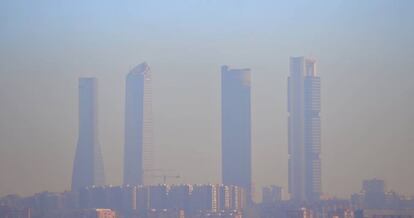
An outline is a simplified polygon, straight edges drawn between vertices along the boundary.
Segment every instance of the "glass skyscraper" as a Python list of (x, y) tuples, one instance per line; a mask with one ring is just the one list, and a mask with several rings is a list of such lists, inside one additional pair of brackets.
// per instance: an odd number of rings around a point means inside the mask
[(97, 109), (97, 82), (96, 78), (79, 78), (79, 135), (73, 168), (72, 181), (71, 189), (75, 191), (85, 187), (94, 186), (92, 185), (99, 186), (105, 184), (105, 179), (103, 162), (98, 136)]
[(152, 99), (151, 76), (151, 72), (149, 66), (144, 62), (133, 68), (127, 76), (126, 83), (125, 116), (125, 134), (124, 157), (124, 184), (136, 185), (149, 184), (151, 179), (149, 175), (153, 167), (153, 133), (152, 110)]
[(316, 74), (316, 69), (315, 60), (303, 57), (290, 57), (290, 75), (288, 79), (288, 113), (289, 111), (288, 124), (289, 168), (289, 191), (293, 201), (299, 203), (316, 201), (320, 198), (321, 190), (321, 163), (320, 159), (321, 143), (321, 132), (320, 109), (321, 104), (320, 97), (320, 79)]
[(222, 66), (221, 71), (221, 104), (222, 108), (221, 112), (222, 130), (222, 180), (225, 185), (238, 185), (243, 187), (247, 192), (248, 202), (251, 198), (251, 113), (251, 98), (250, 69), (231, 69), (226, 66)]

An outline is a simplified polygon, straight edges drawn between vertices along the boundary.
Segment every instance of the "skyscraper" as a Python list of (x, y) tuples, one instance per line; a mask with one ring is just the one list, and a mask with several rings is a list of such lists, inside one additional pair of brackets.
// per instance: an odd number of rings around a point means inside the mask
[(251, 105), (250, 82), (250, 69), (231, 69), (227, 66), (222, 66), (221, 71), (222, 91), (221, 101), (222, 109), (221, 113), (222, 127), (222, 180), (225, 185), (238, 185), (246, 189), (248, 202), (250, 201), (251, 197)]
[(320, 104), (320, 79), (316, 74), (316, 69), (315, 60), (302, 57), (290, 57), (290, 75), (288, 79), (288, 113), (289, 111), (288, 124), (289, 168), (289, 190), (292, 200), (298, 203), (315, 201), (319, 199), (321, 192), (321, 163), (320, 159), (321, 141)]
[(125, 135), (124, 158), (124, 184), (138, 185), (150, 183), (150, 178), (147, 176), (152, 168), (153, 160), (153, 142), (152, 109), (151, 76), (151, 72), (149, 66), (144, 62), (133, 68), (127, 76), (126, 83), (125, 117)]
[(79, 135), (73, 168), (72, 183), (72, 190), (78, 190), (81, 188), (94, 185), (104, 185), (105, 181), (103, 162), (98, 136), (97, 111), (97, 80), (94, 78), (79, 78)]

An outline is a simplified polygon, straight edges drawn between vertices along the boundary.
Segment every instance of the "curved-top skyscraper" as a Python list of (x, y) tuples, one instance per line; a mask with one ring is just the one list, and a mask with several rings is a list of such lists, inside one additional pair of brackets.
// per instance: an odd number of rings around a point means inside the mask
[(149, 66), (144, 62), (132, 69), (127, 76), (126, 83), (125, 116), (125, 134), (124, 157), (124, 176), (123, 183), (126, 184), (136, 185), (149, 184), (151, 179), (149, 176), (150, 172), (153, 168), (153, 134), (152, 109), (151, 72)]
[(321, 162), (320, 158), (321, 144), (321, 131), (320, 110), (321, 106), (320, 95), (320, 79), (316, 74), (316, 67), (315, 60), (302, 57), (290, 57), (290, 75), (288, 79), (288, 113), (289, 111), (288, 124), (289, 168), (289, 190), (292, 200), (297, 203), (303, 203), (316, 201), (320, 198), (321, 190)]
[(97, 109), (97, 80), (94, 78), (79, 78), (79, 135), (74, 162), (73, 169), (71, 190), (75, 191), (81, 188), (95, 185), (98, 186), (105, 184), (105, 179), (103, 162), (98, 136)]

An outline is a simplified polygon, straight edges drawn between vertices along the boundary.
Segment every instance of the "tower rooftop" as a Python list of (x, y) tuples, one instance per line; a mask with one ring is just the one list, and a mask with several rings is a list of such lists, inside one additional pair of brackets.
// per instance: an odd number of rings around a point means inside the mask
[(134, 67), (130, 72), (130, 73), (137, 74), (142, 74), (149, 70), (149, 67), (147, 63), (145, 62), (142, 63)]

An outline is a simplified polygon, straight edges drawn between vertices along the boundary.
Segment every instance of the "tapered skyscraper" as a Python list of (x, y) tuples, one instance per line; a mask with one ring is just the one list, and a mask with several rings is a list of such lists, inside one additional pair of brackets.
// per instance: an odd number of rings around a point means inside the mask
[(97, 80), (94, 78), (79, 78), (79, 135), (73, 168), (72, 181), (72, 190), (77, 190), (80, 188), (86, 187), (94, 185), (99, 186), (105, 184), (104, 170), (102, 156), (98, 136), (97, 111)]
[(320, 79), (316, 74), (316, 69), (315, 60), (302, 57), (290, 57), (290, 75), (288, 79), (288, 110), (289, 114), (288, 123), (289, 165), (289, 190), (292, 200), (298, 203), (311, 202), (319, 199), (321, 192), (321, 167), (320, 154), (321, 146), (320, 99)]
[(243, 187), (246, 189), (248, 201), (251, 199), (251, 109), (250, 74), (250, 69), (229, 69), (226, 65), (221, 68), (221, 89), (222, 94), (221, 99), (222, 111), (221, 115), (222, 125), (222, 180), (224, 184), (231, 185), (238, 185)]
[(138, 185), (143, 184), (147, 185), (151, 183), (149, 174), (153, 167), (153, 141), (152, 106), (151, 79), (151, 72), (149, 67), (145, 62), (133, 68), (127, 76), (126, 83), (125, 121), (125, 135), (124, 158), (124, 184)]

